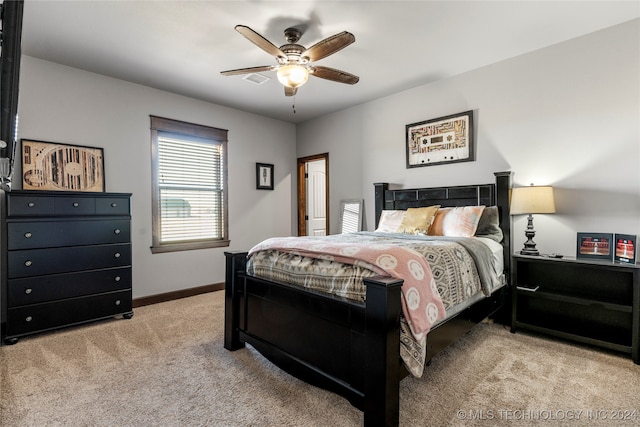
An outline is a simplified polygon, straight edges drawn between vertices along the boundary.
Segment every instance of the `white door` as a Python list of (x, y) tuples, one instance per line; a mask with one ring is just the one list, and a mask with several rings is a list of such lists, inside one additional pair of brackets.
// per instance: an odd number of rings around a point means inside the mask
[(326, 235), (326, 227), (327, 223), (326, 212), (326, 167), (324, 158), (319, 160), (311, 161), (306, 163), (306, 192), (307, 218), (306, 225), (307, 235), (312, 236), (322, 236)]

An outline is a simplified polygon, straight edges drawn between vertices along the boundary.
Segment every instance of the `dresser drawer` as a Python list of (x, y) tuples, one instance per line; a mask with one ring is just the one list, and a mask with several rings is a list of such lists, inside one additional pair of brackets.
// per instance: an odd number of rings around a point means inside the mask
[(77, 221), (57, 221), (11, 222), (7, 223), (8, 233), (8, 250), (67, 246), (76, 246), (94, 244), (125, 243), (130, 242), (130, 220), (79, 220)]
[(130, 215), (130, 197), (99, 197), (101, 198), (96, 198), (95, 203), (96, 215)]
[(95, 198), (91, 197), (69, 196), (61, 196), (54, 199), (54, 215), (62, 215), (66, 216), (79, 215), (91, 215), (95, 214), (96, 206)]
[(109, 317), (131, 312), (132, 308), (131, 290), (123, 291), (62, 300), (54, 302), (11, 308), (7, 309), (6, 337), (10, 337), (23, 335), (35, 332), (49, 330), (62, 326), (66, 326)]
[(127, 266), (131, 266), (131, 244), (115, 244), (113, 245), (78, 246), (76, 247), (20, 250), (8, 251), (8, 279), (85, 270)]
[(54, 215), (54, 199), (51, 197), (36, 196), (28, 195), (21, 195), (7, 194), (7, 212), (8, 216), (39, 216)]
[(8, 306), (13, 307), (93, 294), (131, 289), (131, 267), (119, 268), (58, 274), (15, 279), (9, 279), (8, 284)]

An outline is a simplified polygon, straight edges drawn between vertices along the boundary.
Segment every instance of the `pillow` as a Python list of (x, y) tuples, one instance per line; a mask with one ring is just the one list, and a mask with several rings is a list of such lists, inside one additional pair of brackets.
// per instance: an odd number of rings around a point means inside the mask
[(395, 233), (399, 228), (401, 223), (404, 218), (406, 211), (404, 210), (383, 210), (379, 221), (378, 228), (374, 231), (378, 232)]
[(436, 214), (432, 226), (429, 230), (429, 235), (440, 236), (465, 237), (471, 237), (475, 235), (481, 215), (485, 207), (483, 206), (464, 206), (466, 207), (444, 208), (439, 210)]
[(436, 213), (432, 225), (428, 231), (428, 235), (437, 236), (444, 236), (443, 224), (445, 216), (454, 208), (440, 208)]
[(478, 237), (485, 237), (493, 240), (499, 243), (503, 240), (503, 233), (499, 225), (499, 212), (497, 206), (491, 206), (489, 207), (485, 207), (480, 218), (475, 235)]
[(419, 208), (408, 208), (398, 230), (398, 232), (410, 234), (424, 234), (426, 235), (433, 221), (435, 215), (440, 206), (437, 205)]

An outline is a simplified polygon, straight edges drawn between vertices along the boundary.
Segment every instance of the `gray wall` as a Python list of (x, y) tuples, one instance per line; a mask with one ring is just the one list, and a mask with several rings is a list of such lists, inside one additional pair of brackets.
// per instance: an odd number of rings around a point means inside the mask
[[(29, 57), (22, 56), (19, 111), (20, 116), (19, 137), (23, 138), (84, 145), (104, 148), (106, 185), (107, 192), (132, 192), (133, 293), (135, 298), (224, 281), (224, 250), (247, 250), (263, 239), (277, 235), (290, 235), (296, 207), (292, 206), (295, 177), (295, 125), (203, 102)], [(151, 151), (149, 115), (155, 115), (229, 130), (228, 157), (229, 212), (231, 247), (222, 249), (212, 249), (156, 254), (151, 254)], [(273, 163), (275, 167), (275, 190), (255, 190), (255, 162)], [(20, 188), (19, 153), (13, 188)]]
[[(105, 148), (106, 191), (133, 193), (133, 229), (134, 297), (140, 297), (224, 281), (223, 248), (151, 255), (151, 186), (149, 114), (229, 129), (230, 250), (246, 250), (264, 238), (296, 233), (296, 157), (329, 152), (331, 232), (337, 232), (339, 199), (365, 198), (365, 228), (373, 229), (373, 182), (388, 182), (406, 187), (451, 185), (493, 181), (493, 171), (513, 170), (516, 185), (547, 184), (555, 185), (558, 214), (536, 216), (537, 243), (540, 251), (575, 254), (576, 231), (640, 234), (640, 76), (639, 19), (621, 25), (444, 80), (419, 87), (309, 121), (297, 126), (28, 57), (23, 55), (20, 86), (20, 137)], [(405, 124), (472, 109), (475, 114), (477, 154), (475, 162), (405, 169)], [(255, 190), (255, 162), (275, 163), (275, 191)], [(515, 218), (515, 246), (519, 248), (524, 240), (525, 218)], [(14, 178), (14, 188), (20, 188), (19, 167)]]
[[(478, 182), (493, 182), (493, 171), (513, 170), (515, 185), (546, 184), (556, 187), (557, 215), (536, 215), (537, 245), (542, 252), (558, 252), (575, 256), (576, 232), (614, 232), (640, 235), (640, 19), (629, 22), (444, 80), (415, 88), (297, 125), (297, 156), (330, 152), (331, 216), (336, 219), (340, 198), (365, 198), (366, 222), (368, 229), (374, 228), (373, 182), (388, 182), (408, 188), (425, 186), (456, 185)], [(477, 154), (474, 162), (405, 169), (405, 125), (468, 110), (474, 111)], [(515, 217), (514, 248), (521, 248), (524, 241), (525, 217)], [(332, 232), (337, 232), (337, 222), (332, 222)]]

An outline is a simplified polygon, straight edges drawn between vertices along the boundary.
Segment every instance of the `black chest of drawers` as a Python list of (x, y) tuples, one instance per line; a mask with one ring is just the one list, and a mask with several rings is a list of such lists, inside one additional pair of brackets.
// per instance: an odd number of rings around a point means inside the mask
[(5, 343), (15, 343), (21, 336), (121, 315), (127, 318), (132, 316), (132, 294), (130, 212), (130, 194), (33, 191), (14, 190), (1, 196), (2, 224), (0, 230), (2, 276), (0, 297), (2, 338)]

